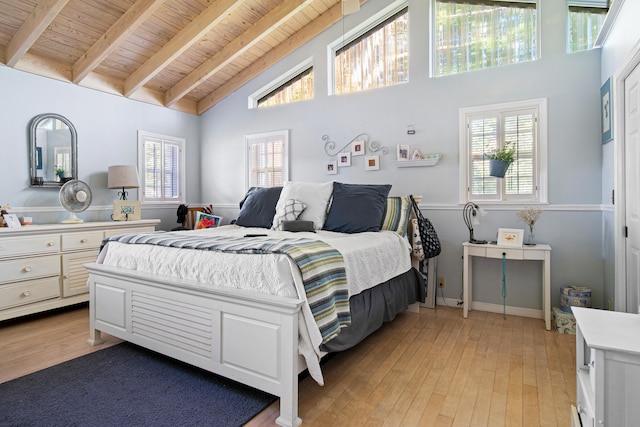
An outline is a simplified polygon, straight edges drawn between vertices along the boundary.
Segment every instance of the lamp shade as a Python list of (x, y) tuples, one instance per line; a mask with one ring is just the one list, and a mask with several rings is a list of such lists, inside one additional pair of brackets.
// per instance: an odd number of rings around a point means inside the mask
[(136, 166), (128, 165), (117, 165), (108, 167), (108, 188), (112, 189), (116, 188), (120, 189), (139, 188), (140, 186), (137, 170)]

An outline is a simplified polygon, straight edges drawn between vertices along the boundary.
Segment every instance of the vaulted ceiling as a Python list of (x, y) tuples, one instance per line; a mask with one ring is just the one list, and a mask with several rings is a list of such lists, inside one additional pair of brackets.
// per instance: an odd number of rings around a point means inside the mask
[(203, 113), (247, 82), (342, 18), (342, 0), (0, 0), (0, 63), (16, 69), (194, 114)]

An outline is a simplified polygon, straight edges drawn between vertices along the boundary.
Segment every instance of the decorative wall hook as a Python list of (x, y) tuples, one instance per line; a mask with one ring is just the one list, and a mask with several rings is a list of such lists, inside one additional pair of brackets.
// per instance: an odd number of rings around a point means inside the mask
[(379, 142), (375, 141), (371, 141), (369, 135), (366, 133), (361, 133), (352, 139), (341, 148), (336, 150), (336, 143), (330, 139), (329, 135), (323, 135), (322, 139), (325, 145), (324, 148), (327, 155), (331, 157), (335, 156), (340, 153), (345, 151), (348, 146), (350, 152), (353, 143), (361, 141), (366, 146), (369, 153), (381, 153), (384, 155), (388, 154), (389, 150), (387, 146), (381, 146)]

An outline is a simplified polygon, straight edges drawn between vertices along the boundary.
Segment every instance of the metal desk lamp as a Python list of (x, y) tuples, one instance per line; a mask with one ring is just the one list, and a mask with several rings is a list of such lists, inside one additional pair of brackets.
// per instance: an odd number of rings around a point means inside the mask
[(476, 244), (485, 244), (488, 242), (485, 240), (476, 240), (474, 237), (474, 232), (473, 225), (479, 225), (480, 223), (478, 216), (479, 214), (484, 216), (487, 213), (476, 204), (472, 202), (465, 203), (463, 210), (463, 218), (467, 227), (468, 227), (470, 235), (469, 242)]

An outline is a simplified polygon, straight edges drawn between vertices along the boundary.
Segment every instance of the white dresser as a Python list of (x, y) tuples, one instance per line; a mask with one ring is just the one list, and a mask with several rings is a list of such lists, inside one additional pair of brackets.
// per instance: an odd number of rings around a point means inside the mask
[(576, 355), (577, 413), (572, 414), (572, 425), (579, 425), (575, 415), (579, 415), (582, 427), (591, 427), (608, 426), (615, 427), (640, 425), (640, 315), (576, 307), (571, 308), (576, 319)]
[(95, 262), (101, 242), (105, 237), (131, 232), (154, 231), (160, 220), (139, 220), (141, 221), (101, 222), (91, 222), (76, 224), (32, 225), (16, 228), (0, 227), (0, 321), (25, 315), (88, 301), (88, 289), (86, 285), (88, 274), (83, 266), (86, 263)]

